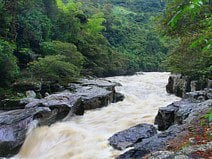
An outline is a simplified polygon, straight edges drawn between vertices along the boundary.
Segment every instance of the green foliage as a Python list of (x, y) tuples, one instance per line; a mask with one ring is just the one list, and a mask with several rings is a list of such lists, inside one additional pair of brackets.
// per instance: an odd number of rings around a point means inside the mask
[(180, 73), (188, 75), (194, 78), (198, 78), (202, 76), (206, 77), (211, 78), (212, 72), (212, 53), (211, 55), (212, 50), (211, 45), (212, 45), (211, 36), (211, 14), (210, 5), (208, 1), (204, 0), (185, 0), (187, 1), (179, 0), (173, 0), (168, 7), (165, 17), (162, 20), (162, 26), (165, 28), (166, 34), (180, 38), (180, 42), (177, 46), (168, 57), (165, 62), (166, 67), (171, 71)]
[(207, 119), (208, 119), (209, 122), (212, 122), (212, 110), (210, 109), (207, 114), (206, 113), (203, 117)]
[[(161, 70), (160, 63), (167, 52), (167, 44), (157, 33), (154, 27), (154, 17), (160, 13), (163, 9), (163, 3), (159, 0), (103, 0), (99, 1), (93, 0), (23, 0), (16, 1), (0, 0), (0, 39), (2, 39), (0, 46), (2, 46), (1, 55), (1, 72), (1, 77), (1, 85), (8, 84), (16, 79), (19, 69), (21, 73), (18, 80), (25, 78), (29, 80), (56, 82), (65, 84), (74, 80), (81, 75), (106, 76), (132, 74), (137, 71), (156, 71)], [(198, 45), (202, 45), (205, 41), (193, 41), (193, 46)], [(203, 49), (207, 51), (209, 45)], [(11, 49), (5, 52), (5, 48)], [(13, 42), (16, 47), (13, 49)]]
[(26, 75), (34, 80), (41, 81), (45, 81), (58, 82), (62, 84), (66, 84), (70, 82), (75, 81), (78, 77), (79, 79), (80, 72), (79, 68), (68, 62), (66, 62), (66, 57), (61, 55), (49, 55), (44, 58), (40, 58), (37, 60), (30, 63), (28, 68), (26, 73), (25, 71), (25, 75)]
[(80, 2), (76, 3), (72, 0), (67, 0), (69, 1), (65, 4), (62, 0), (56, 0), (57, 7), (61, 10), (66, 14), (70, 14), (68, 13), (78, 11), (82, 4)]
[(81, 36), (82, 30), (82, 26), (81, 21), (82, 23), (87, 20), (86, 19), (86, 18), (82, 20), (84, 13), (79, 9), (80, 3), (76, 3), (70, 0), (67, 4), (65, 4), (60, 0), (58, 0), (57, 2), (58, 10), (59, 8), (57, 16), (52, 20), (53, 24), (53, 38), (54, 40), (58, 40), (66, 42), (76, 43), (79, 39)]
[(10, 85), (10, 84), (18, 74), (19, 73), (19, 69), (17, 65), (17, 60), (15, 56), (13, 54), (14, 48), (15, 50), (15, 45), (8, 42), (0, 39), (0, 80), (0, 87), (5, 87)]
[[(157, 71), (162, 69), (160, 64), (168, 50), (166, 44), (158, 34), (154, 28), (155, 24), (155, 16), (159, 14), (163, 10), (163, 6), (160, 3), (160, 1), (146, 1), (142, 0), (130, 1), (125, 1), (122, 0), (118, 1), (112, 1), (113, 5), (112, 7), (105, 4), (106, 27), (106, 31), (103, 33), (113, 47), (119, 52), (129, 55), (133, 54), (138, 60), (132, 60), (131, 64), (135, 65), (134, 66), (135, 70), (146, 71)], [(140, 67), (137, 69), (137, 65)]]
[(50, 20), (46, 14), (44, 13), (44, 9), (42, 9), (43, 3), (41, 2), (42, 6), (38, 6), (39, 2), (37, 5), (33, 0), (29, 2), (28, 3), (24, 1), (20, 2), (19, 12), (20, 12), (17, 16), (17, 23), (19, 24), (17, 28), (17, 32), (18, 36), (17, 39), (19, 48), (20, 47), (30, 47), (34, 48), (36, 46), (41, 42), (49, 39), (51, 34), (52, 25)]
[(87, 26), (86, 27), (87, 33), (95, 37), (96, 36), (100, 35), (100, 32), (106, 28), (101, 24), (106, 20), (102, 17), (104, 17), (104, 15), (101, 11), (100, 13), (95, 14), (89, 19), (88, 20)]
[(80, 52), (77, 51), (77, 47), (74, 44), (70, 43), (64, 43), (60, 41), (53, 41), (51, 42), (45, 42), (41, 43), (41, 47), (42, 53), (43, 56), (50, 55), (62, 55), (66, 57), (66, 61), (70, 63), (71, 63), (76, 66), (80, 69), (82, 68), (83, 62), (84, 57), (83, 56)]

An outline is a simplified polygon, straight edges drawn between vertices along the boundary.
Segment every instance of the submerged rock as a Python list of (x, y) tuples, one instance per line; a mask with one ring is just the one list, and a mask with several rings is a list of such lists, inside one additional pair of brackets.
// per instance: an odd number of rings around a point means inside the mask
[(115, 134), (111, 137), (108, 139), (111, 146), (112, 146), (117, 149), (122, 150), (133, 145), (138, 142), (141, 142), (143, 139), (148, 138), (156, 134), (157, 132), (156, 128), (152, 125), (148, 124), (140, 124), (126, 130), (119, 132)]

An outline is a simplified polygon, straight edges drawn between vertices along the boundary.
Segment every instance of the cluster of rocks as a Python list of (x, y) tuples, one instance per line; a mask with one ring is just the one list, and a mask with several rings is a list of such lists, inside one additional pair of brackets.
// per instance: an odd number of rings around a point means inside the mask
[(0, 106), (0, 157), (7, 157), (17, 153), (23, 143), (26, 136), (26, 133), (31, 124), (36, 121), (37, 125), (49, 125), (57, 121), (66, 119), (74, 115), (83, 115), (85, 110), (100, 108), (107, 105), (112, 102), (120, 101), (124, 99), (123, 95), (115, 91), (115, 86), (117, 86), (117, 83), (113, 83), (109, 81), (101, 79), (95, 79), (91, 80), (83, 79), (78, 81), (67, 86), (65, 90), (59, 93), (52, 94), (40, 99), (34, 98), (36, 96), (34, 91), (28, 91), (29, 98), (19, 99), (13, 99), (15, 100), (7, 99), (1, 101)]
[(188, 91), (189, 92), (190, 92), (202, 90), (205, 88), (211, 88), (212, 86), (212, 79), (202, 78), (198, 80), (193, 80), (188, 77), (189, 76), (184, 76), (180, 74), (173, 74), (169, 77), (168, 82), (167, 86), (166, 84), (166, 89), (168, 93), (170, 93), (174, 94), (179, 97), (184, 97)]
[[(191, 121), (195, 119), (197, 115), (203, 112), (207, 112), (211, 109), (212, 105), (212, 89), (208, 89), (206, 90), (187, 93), (184, 99), (173, 103), (165, 107), (160, 108), (156, 117), (155, 118), (155, 124), (157, 125), (157, 129), (153, 125), (145, 124), (141, 124), (118, 133), (109, 138), (110, 145), (119, 150), (124, 150), (129, 147), (131, 147), (131, 149), (120, 155), (115, 159), (130, 159), (128, 158), (139, 159), (144, 158), (147, 154), (151, 154), (146, 158), (156, 158), (161, 159), (182, 157), (183, 150), (177, 153), (178, 154), (164, 150), (168, 147), (168, 143), (172, 140), (178, 137), (179, 135), (186, 134), (188, 128)], [(212, 149), (212, 144), (207, 142), (207, 149)], [(156, 130), (159, 130), (158, 133)]]

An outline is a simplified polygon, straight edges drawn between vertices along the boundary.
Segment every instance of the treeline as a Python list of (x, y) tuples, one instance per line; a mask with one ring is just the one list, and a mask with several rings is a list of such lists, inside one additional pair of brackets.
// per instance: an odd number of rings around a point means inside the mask
[(88, 75), (101, 77), (107, 76), (131, 74), (137, 71), (157, 71), (161, 70), (160, 64), (167, 52), (167, 44), (158, 35), (155, 28), (155, 17), (161, 14), (164, 8), (164, 4), (159, 0), (103, 0), (99, 1), (93, 0), (0, 0), (0, 88), (4, 89), (11, 86), (13, 82), (37, 81), (42, 82), (49, 81), (64, 84), (74, 81), (80, 77)]
[(165, 64), (169, 71), (189, 76), (194, 79), (204, 78), (203, 77), (212, 79), (212, 15), (212, 4), (210, 0), (173, 0), (168, 3), (165, 15), (162, 20), (161, 30), (165, 28), (164, 33), (172, 37), (173, 38), (178, 39), (178, 44), (172, 48), (171, 52), (165, 62)]

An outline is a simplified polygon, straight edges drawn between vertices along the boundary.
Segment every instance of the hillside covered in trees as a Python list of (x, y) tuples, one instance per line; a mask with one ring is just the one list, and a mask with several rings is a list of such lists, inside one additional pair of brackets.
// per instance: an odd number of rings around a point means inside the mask
[(2, 98), (11, 91), (10, 87), (15, 83), (28, 82), (48, 82), (64, 84), (74, 81), (83, 76), (95, 76), (100, 77), (132, 74), (138, 71), (157, 71), (166, 70), (191, 76), (195, 78), (202, 76), (211, 78), (211, 2), (207, 0), (173, 0), (169, 1), (153, 0), (50, 0), (0, 0), (0, 92)]
[(147, 1), (143, 0), (103, 0), (99, 1), (91, 0), (17, 0), (0, 0), (0, 80), (0, 87), (2, 92), (14, 83), (28, 81), (43, 82), (47, 81), (56, 82), (63, 84), (73, 81), (82, 76), (90, 75), (100, 77), (118, 75), (132, 74), (137, 71), (157, 71), (161, 70), (160, 64), (162, 60), (167, 52), (167, 44), (159, 36), (155, 30), (155, 18), (163, 12), (164, 7), (164, 3), (159, 0), (151, 0)]

